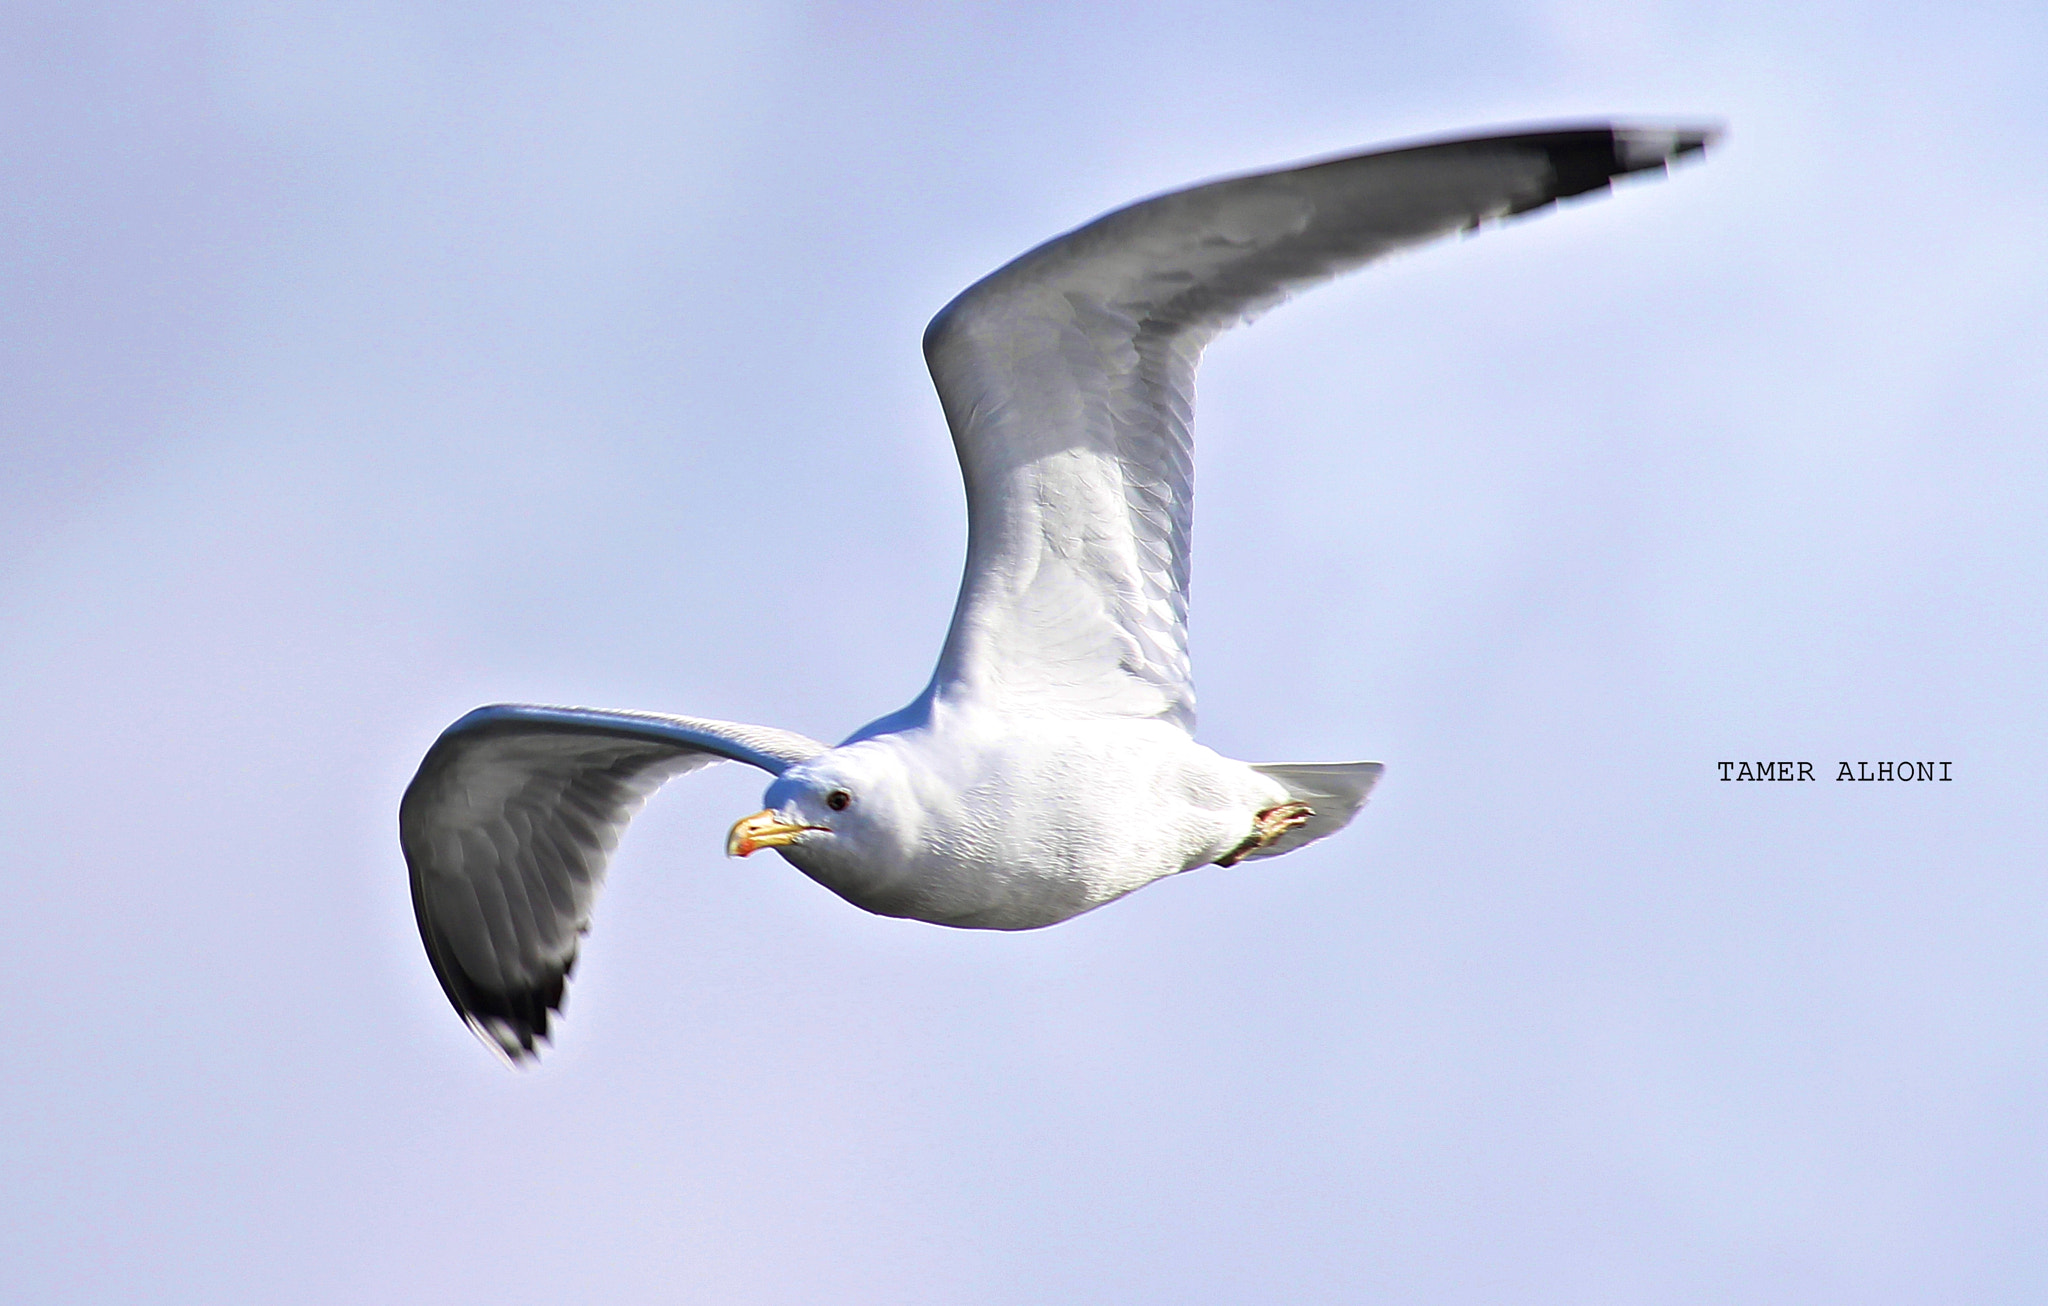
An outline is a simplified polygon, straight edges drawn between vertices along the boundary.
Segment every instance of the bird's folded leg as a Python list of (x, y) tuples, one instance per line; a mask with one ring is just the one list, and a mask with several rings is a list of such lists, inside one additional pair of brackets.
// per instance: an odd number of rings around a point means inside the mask
[(1226, 855), (1215, 862), (1217, 866), (1231, 867), (1246, 857), (1272, 844), (1282, 836), (1306, 823), (1314, 814), (1314, 809), (1305, 803), (1291, 802), (1277, 805), (1257, 813), (1253, 833)]

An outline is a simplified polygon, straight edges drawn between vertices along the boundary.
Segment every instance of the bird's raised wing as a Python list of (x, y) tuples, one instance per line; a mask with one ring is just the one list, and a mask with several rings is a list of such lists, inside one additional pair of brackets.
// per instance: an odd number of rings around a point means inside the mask
[(458, 1013), (483, 1040), (515, 1062), (533, 1055), (562, 996), (611, 852), (622, 830), (647, 796), (672, 777), (727, 759), (750, 763), (774, 774), (825, 751), (825, 744), (773, 728), (664, 715), (501, 704), (479, 709), (458, 720), (433, 744), (400, 804), (400, 831), (420, 932), (441, 984)]
[(995, 702), (1010, 712), (1163, 717), (1192, 728), (1193, 702), (1185, 629), (1192, 491), (1192, 410), (1199, 353), (1217, 333), (1306, 287), (1399, 249), (1607, 187), (1616, 175), (1662, 171), (1668, 162), (1702, 151), (1714, 131), (1594, 127), (1473, 137), (1371, 153), (1196, 186), (1122, 208), (1034, 249), (967, 289), (932, 321), (924, 347), (954, 438), (967, 489), (971, 529), (963, 586), (933, 686), (937, 695)]

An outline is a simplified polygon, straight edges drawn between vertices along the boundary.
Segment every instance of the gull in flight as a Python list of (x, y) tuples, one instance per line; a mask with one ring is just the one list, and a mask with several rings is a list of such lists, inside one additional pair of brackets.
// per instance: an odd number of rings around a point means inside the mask
[(719, 761), (742, 761), (770, 773), (763, 809), (730, 827), (729, 854), (768, 849), (864, 910), (956, 927), (1019, 930), (1057, 924), (1173, 873), (1277, 856), (1337, 832), (1357, 814), (1383, 768), (1375, 762), (1243, 764), (1197, 744), (1186, 633), (1195, 367), (1215, 335), (1308, 287), (1393, 252), (1590, 193), (1705, 150), (1714, 130), (1593, 126), (1482, 135), (1377, 151), (1202, 184), (1129, 205), (1035, 248), (968, 288), (932, 320), (923, 345), (961, 463), (969, 510), (967, 561), (954, 615), (930, 684), (912, 704), (861, 729), (836, 748), (778, 728), (661, 714), (523, 705), (484, 706), (453, 723), (430, 748), (400, 804), (400, 830), (421, 937), (448, 998), (473, 1031), (512, 1062), (531, 1058), (557, 1012), (611, 852), (633, 812), (664, 781)]

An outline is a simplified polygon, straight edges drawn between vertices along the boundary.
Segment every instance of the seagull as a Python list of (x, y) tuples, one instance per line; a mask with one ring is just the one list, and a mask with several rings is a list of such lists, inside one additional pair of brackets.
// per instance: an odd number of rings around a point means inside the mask
[(868, 912), (970, 929), (1029, 930), (1060, 923), (1177, 872), (1275, 857), (1335, 833), (1354, 819), (1383, 770), (1379, 762), (1243, 764), (1197, 743), (1186, 625), (1192, 506), (1192, 417), (1196, 364), (1210, 339), (1304, 289), (1396, 251), (1536, 210), (1704, 152), (1717, 129), (1601, 125), (1486, 133), (1372, 151), (1200, 184), (1122, 207), (1034, 248), (968, 288), (933, 318), (922, 344), (961, 463), (970, 517), (964, 579), (933, 678), (916, 700), (832, 747), (785, 729), (655, 713), (512, 704), (484, 706), (455, 721), (430, 748), (400, 804), (400, 834), (421, 936), (447, 998), (477, 1036), (514, 1064), (532, 1059), (558, 1011), (611, 854), (630, 816), (667, 780), (721, 761), (745, 762), (771, 775), (762, 810), (732, 825), (726, 850), (740, 858), (769, 847), (826, 888)]

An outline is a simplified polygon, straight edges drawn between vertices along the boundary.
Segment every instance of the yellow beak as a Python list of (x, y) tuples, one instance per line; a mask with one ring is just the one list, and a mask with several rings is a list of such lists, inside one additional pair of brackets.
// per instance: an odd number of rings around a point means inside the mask
[(805, 832), (829, 828), (792, 822), (773, 810), (764, 810), (740, 820), (733, 825), (729, 834), (726, 849), (729, 856), (744, 857), (762, 848), (783, 846), (793, 843)]

